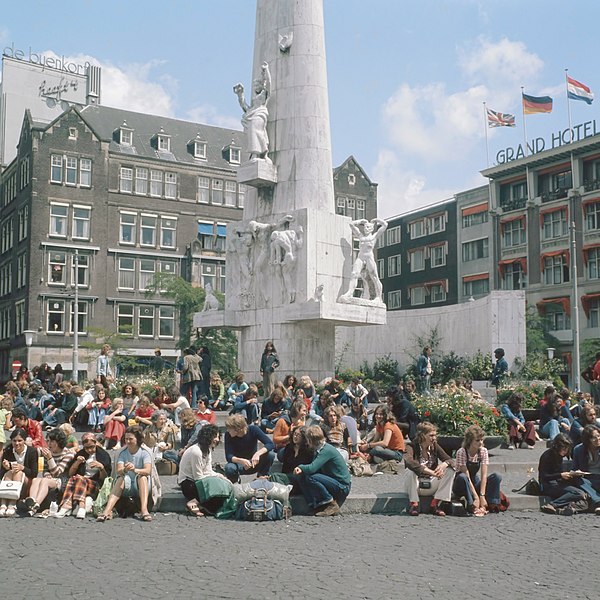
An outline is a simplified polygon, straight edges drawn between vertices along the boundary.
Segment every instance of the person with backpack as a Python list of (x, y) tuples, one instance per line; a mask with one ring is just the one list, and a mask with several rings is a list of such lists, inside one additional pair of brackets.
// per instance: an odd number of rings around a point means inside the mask
[(298, 483), (307, 503), (314, 511), (314, 515), (321, 517), (340, 515), (340, 508), (351, 491), (351, 476), (346, 462), (337, 449), (326, 442), (324, 433), (321, 427), (314, 425), (307, 428), (305, 434), (309, 450), (314, 451), (314, 457), (311, 463), (297, 466), (293, 472), (298, 478)]

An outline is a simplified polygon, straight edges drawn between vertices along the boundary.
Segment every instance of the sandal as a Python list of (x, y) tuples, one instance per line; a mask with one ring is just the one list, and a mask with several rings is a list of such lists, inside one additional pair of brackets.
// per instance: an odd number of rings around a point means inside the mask
[(201, 517), (205, 516), (203, 512), (201, 511), (199, 506), (197, 502), (193, 501), (192, 501), (188, 503), (187, 502), (186, 507), (189, 513), (193, 516), (197, 517)]
[(430, 508), (430, 513), (435, 516), (444, 517), (446, 516), (446, 514), (439, 506), (435, 506)]
[(408, 511), (408, 515), (411, 516), (419, 516), (419, 508), (418, 504), (411, 504), (409, 507)]
[(145, 522), (150, 522), (153, 520), (152, 516), (148, 513), (141, 515), (141, 520)]
[(112, 519), (112, 515), (101, 514), (96, 518), (96, 522), (104, 522)]

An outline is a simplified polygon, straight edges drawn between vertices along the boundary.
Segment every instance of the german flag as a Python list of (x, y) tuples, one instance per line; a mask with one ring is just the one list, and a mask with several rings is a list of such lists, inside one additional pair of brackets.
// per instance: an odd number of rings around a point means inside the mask
[(528, 95), (523, 93), (522, 95), (523, 109), (525, 115), (540, 113), (552, 113), (553, 100), (550, 96), (537, 97)]

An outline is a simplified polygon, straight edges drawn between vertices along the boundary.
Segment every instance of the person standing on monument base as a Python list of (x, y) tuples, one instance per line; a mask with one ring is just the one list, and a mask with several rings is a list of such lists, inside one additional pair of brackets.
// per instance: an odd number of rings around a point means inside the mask
[(503, 348), (498, 348), (494, 351), (494, 355), (496, 359), (496, 363), (494, 366), (492, 374), (491, 382), (495, 387), (499, 387), (503, 380), (508, 374), (508, 363), (505, 358), (505, 352)]
[(419, 378), (419, 392), (421, 393), (430, 394), (431, 378), (433, 371), (430, 358), (432, 351), (431, 347), (425, 346), (421, 355), (418, 359), (416, 367)]
[(276, 350), (272, 341), (268, 341), (265, 346), (261, 359), (260, 368), (260, 372), (263, 378), (263, 394), (265, 398), (269, 397), (273, 391), (275, 386), (276, 380), (275, 370), (279, 367), (279, 360)]

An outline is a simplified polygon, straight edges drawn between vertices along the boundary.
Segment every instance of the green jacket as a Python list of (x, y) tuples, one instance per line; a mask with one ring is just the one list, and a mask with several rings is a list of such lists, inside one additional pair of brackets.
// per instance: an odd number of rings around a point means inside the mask
[(312, 462), (306, 465), (300, 465), (299, 467), (305, 475), (312, 475), (317, 473), (321, 473), (335, 479), (344, 484), (351, 485), (351, 476), (346, 463), (338, 450), (332, 445), (325, 443), (320, 450), (318, 450)]

